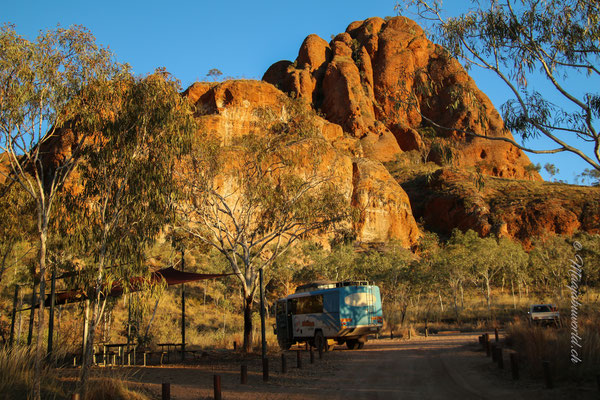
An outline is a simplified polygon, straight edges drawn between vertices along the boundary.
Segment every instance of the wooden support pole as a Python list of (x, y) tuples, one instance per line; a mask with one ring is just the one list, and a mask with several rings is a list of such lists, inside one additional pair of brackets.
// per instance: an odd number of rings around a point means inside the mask
[[(185, 285), (183, 282), (181, 285), (181, 344), (182, 342), (181, 349), (181, 361), (184, 362), (185, 360), (186, 335), (185, 311)], [(185, 265), (184, 254), (185, 251), (182, 247), (181, 254), (181, 270), (183, 273), (185, 269)]]
[(240, 379), (241, 384), (247, 384), (247, 365), (241, 365), (241, 381)]
[(302, 362), (300, 350), (298, 350), (296, 351), (297, 359), (297, 368), (300, 369), (302, 368)]
[(517, 353), (510, 353), (510, 355), (511, 371), (513, 380), (519, 380), (519, 374), (518, 357)]
[(550, 368), (550, 362), (548, 361), (544, 361), (542, 362), (543, 366), (543, 370), (547, 389), (551, 389), (554, 387), (553, 383), (553, 379)]
[(220, 375), (214, 375), (213, 379), (214, 393), (214, 399), (216, 400), (220, 400), (222, 399), (221, 394), (221, 379)]
[(281, 357), (281, 370), (282, 374), (283, 374), (287, 373), (287, 369), (285, 353), (284, 355), (282, 352)]
[(162, 400), (170, 400), (170, 383), (166, 382), (163, 382), (162, 385)]
[(269, 372), (268, 357), (267, 359), (266, 357), (262, 359), (263, 369), (263, 381), (266, 382), (269, 380)]
[(19, 292), (19, 285), (15, 285), (15, 289), (13, 303), (11, 322), (10, 334), (9, 341), (9, 347), (12, 347), (14, 340), (14, 334), (16, 317), (17, 307)]
[(47, 351), (47, 355), (51, 356), (53, 349), (54, 327), (55, 296), (56, 278), (55, 270), (53, 270), (51, 276), (51, 284), (50, 305), (48, 325)]
[(32, 297), (30, 314), (29, 325), (27, 344), (29, 347), (32, 343), (33, 337), (33, 332), (35, 316), (35, 308), (37, 301), (37, 280), (38, 279), (34, 278), (33, 290)]
[(265, 317), (266, 319), (264, 295), (265, 296), (264, 290), (263, 273), (263, 268), (260, 268), (259, 271), (260, 298), (260, 308), (261, 330), (261, 352), (263, 360), (267, 358), (266, 353), (267, 349), (266, 334), (266, 324)]

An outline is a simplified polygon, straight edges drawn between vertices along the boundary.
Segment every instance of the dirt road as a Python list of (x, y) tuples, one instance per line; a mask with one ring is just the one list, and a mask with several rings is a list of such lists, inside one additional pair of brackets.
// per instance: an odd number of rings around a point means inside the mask
[[(136, 371), (135, 380), (142, 382), (159, 399), (161, 382), (170, 382), (172, 399), (213, 399), (212, 385), (214, 373), (221, 375), (224, 399), (271, 399), (275, 400), (326, 399), (504, 399), (516, 400), (536, 398), (534, 400), (565, 398), (574, 399), (597, 398), (598, 394), (593, 388), (561, 388), (550, 391), (544, 388), (542, 382), (526, 381), (512, 382), (507, 371), (499, 371), (495, 365), (478, 350), (476, 334), (454, 334), (433, 336), (408, 341), (383, 339), (368, 342), (363, 350), (350, 351), (339, 345), (334, 352), (325, 353), (321, 361), (315, 353), (315, 363), (310, 365), (308, 352), (303, 352), (303, 369), (296, 368), (296, 355), (293, 351), (286, 354), (288, 374), (282, 375), (280, 358), (270, 358), (271, 369), (269, 382), (263, 382), (259, 358), (250, 361), (209, 359), (199, 361), (197, 365), (144, 368)], [(247, 385), (240, 385), (240, 367), (242, 363), (247, 364), (249, 373)]]

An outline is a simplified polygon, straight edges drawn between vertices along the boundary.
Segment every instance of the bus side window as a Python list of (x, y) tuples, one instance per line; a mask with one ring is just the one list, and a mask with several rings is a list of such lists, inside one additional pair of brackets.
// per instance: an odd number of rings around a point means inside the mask
[(288, 301), (288, 313), (291, 314), (296, 314), (297, 308), (297, 299), (292, 299)]

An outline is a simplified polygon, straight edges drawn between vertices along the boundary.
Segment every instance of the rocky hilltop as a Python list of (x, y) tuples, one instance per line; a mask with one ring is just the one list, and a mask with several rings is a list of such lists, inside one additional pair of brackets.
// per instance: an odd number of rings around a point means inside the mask
[[(481, 92), (457, 60), (448, 57), (442, 49), (427, 39), (422, 29), (414, 22), (404, 17), (395, 17), (386, 21), (378, 17), (351, 23), (345, 32), (339, 34), (329, 43), (315, 35), (309, 35), (304, 41), (294, 62), (280, 61), (272, 65), (264, 75), (263, 80), (275, 85), (285, 92), (307, 99), (315, 109), (319, 109), (329, 121), (338, 124), (353, 137), (360, 139), (366, 157), (385, 162), (394, 160), (404, 152), (415, 150), (428, 153), (425, 159), (440, 163), (448, 150), (452, 151), (455, 165), (459, 167), (476, 167), (484, 173), (498, 177), (528, 179), (540, 179), (538, 174), (530, 175), (526, 168), (531, 162), (521, 151), (508, 143), (476, 138), (452, 131), (435, 131), (424, 123), (421, 113), (441, 125), (494, 137), (513, 137), (503, 129), (502, 119), (486, 95)], [(407, 95), (422, 87), (438, 87), (435, 95), (417, 94), (418, 105), (408, 108), (403, 102)], [(423, 71), (418, 76), (430, 82), (415, 82), (416, 71)], [(466, 101), (467, 94), (477, 101)]]

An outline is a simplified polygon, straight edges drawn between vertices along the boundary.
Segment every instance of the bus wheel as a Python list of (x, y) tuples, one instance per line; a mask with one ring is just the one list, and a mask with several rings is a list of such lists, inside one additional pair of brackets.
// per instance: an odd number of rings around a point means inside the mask
[(348, 339), (346, 342), (348, 349), (353, 350), (357, 349), (359, 344), (358, 340), (356, 339)]
[(325, 350), (327, 343), (322, 331), (318, 330), (320, 331), (316, 331), (314, 339), (314, 345), (316, 349), (321, 351), (325, 351)]
[(365, 343), (367, 342), (368, 338), (367, 336), (364, 336), (358, 339), (358, 349), (360, 349), (364, 348)]
[(286, 351), (290, 349), (291, 347), (291, 343), (286, 341), (278, 341), (279, 347), (282, 349), (280, 350)]

